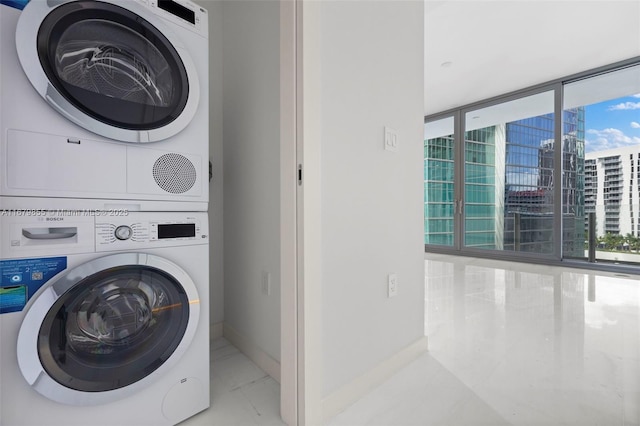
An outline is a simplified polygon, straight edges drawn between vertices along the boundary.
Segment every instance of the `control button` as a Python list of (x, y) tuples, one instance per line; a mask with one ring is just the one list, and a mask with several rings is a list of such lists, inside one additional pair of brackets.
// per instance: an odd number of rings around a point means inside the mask
[(120, 240), (127, 240), (131, 237), (133, 232), (131, 228), (129, 226), (123, 225), (116, 228), (114, 233), (116, 238)]

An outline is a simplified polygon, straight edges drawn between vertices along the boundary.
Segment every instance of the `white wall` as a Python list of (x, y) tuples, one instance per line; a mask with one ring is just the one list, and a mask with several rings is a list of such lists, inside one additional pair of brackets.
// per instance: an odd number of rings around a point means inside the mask
[[(225, 335), (231, 331), (255, 348), (276, 360), (280, 360), (280, 211), (279, 128), (280, 124), (279, 103), (280, 60), (279, 55), (279, 5), (277, 1), (226, 1), (222, 3), (223, 73), (222, 83), (223, 91), (224, 177), (224, 311)], [(271, 273), (271, 294), (266, 296), (262, 289), (262, 273)]]
[[(323, 371), (323, 392), (326, 397), (424, 336), (423, 176), (423, 1), (336, 1), (323, 3), (320, 9), (321, 161), (321, 228)], [(395, 129), (399, 136), (398, 152), (383, 150), (384, 125)], [(387, 299), (387, 276), (395, 272), (399, 280), (399, 295)]]
[[(320, 257), (321, 297), (323, 395), (328, 395), (375, 367), (423, 336), (424, 309), (422, 205), (423, 5), (421, 1), (323, 2), (318, 10), (317, 42), (307, 54), (316, 55), (321, 91), (307, 92), (318, 105), (320, 143), (321, 207)], [(200, 1), (211, 13), (211, 133), (214, 170), (210, 209), (212, 225), (212, 321), (222, 322), (276, 360), (280, 359), (279, 237), (280, 233), (279, 106), (279, 4), (274, 1)], [(383, 150), (383, 126), (390, 126), (398, 132), (400, 145), (396, 154)], [(399, 274), (399, 295), (393, 299), (387, 298), (387, 273)], [(271, 296), (261, 293), (262, 272), (271, 272)], [(216, 245), (223, 239), (224, 258)]]

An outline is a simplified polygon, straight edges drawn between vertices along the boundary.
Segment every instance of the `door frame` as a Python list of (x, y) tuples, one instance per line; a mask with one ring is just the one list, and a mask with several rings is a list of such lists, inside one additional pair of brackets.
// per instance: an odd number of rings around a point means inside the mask
[(321, 51), (320, 47), (321, 29), (321, 2), (298, 0), (280, 0), (280, 83), (281, 143), (280, 147), (281, 175), (280, 217), (281, 224), (281, 415), (286, 424), (299, 426), (320, 424), (322, 420), (322, 344), (321, 237), (320, 145), (321, 139)]

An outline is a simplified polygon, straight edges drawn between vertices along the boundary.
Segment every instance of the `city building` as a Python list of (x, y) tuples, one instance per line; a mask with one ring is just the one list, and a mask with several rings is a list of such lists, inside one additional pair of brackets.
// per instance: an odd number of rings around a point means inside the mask
[[(553, 171), (555, 158), (553, 114), (546, 114), (465, 132), (464, 211), (464, 246), (474, 248), (549, 253), (553, 251), (554, 179)], [(425, 214), (425, 244), (454, 245), (454, 170), (453, 137), (449, 135), (424, 140)], [(563, 190), (562, 201), (564, 254), (579, 256), (584, 251), (585, 227), (584, 204), (584, 107), (564, 111), (563, 154)]]
[(637, 145), (590, 153), (586, 154), (585, 163), (585, 208), (587, 213), (595, 212), (597, 237), (607, 234), (614, 234), (640, 236), (640, 190), (639, 186), (640, 174), (639, 166), (640, 158), (640, 146)]

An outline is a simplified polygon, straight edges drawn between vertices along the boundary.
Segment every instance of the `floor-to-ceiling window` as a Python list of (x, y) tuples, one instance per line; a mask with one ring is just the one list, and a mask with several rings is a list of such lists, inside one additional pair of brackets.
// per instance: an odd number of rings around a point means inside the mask
[(464, 192), (463, 226), (464, 246), (470, 248), (549, 254), (553, 252), (554, 234), (554, 187), (553, 172), (555, 159), (554, 130), (554, 91), (546, 91), (479, 109), (474, 109), (465, 113)]
[(425, 246), (428, 250), (439, 247), (468, 253), (498, 256), (640, 263), (640, 64), (636, 59), (613, 68), (583, 74), (445, 113), (425, 120), (424, 158), (425, 206)]
[[(586, 217), (582, 229), (582, 235), (589, 236), (589, 219), (594, 222), (590, 228), (594, 231), (592, 260), (640, 263), (640, 189), (639, 185), (640, 139), (640, 64), (567, 83), (564, 87), (563, 110), (578, 109), (582, 111), (581, 126), (573, 126), (565, 119), (562, 139), (584, 139), (584, 162), (579, 164), (584, 191), (584, 197), (578, 206)], [(565, 257), (589, 258), (588, 244), (564, 245)], [(576, 232), (580, 231), (580, 226), (576, 223)], [(568, 173), (566, 166), (564, 172)]]

